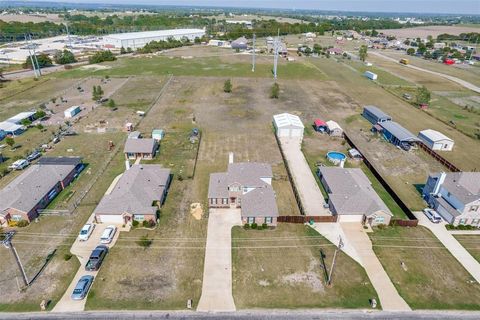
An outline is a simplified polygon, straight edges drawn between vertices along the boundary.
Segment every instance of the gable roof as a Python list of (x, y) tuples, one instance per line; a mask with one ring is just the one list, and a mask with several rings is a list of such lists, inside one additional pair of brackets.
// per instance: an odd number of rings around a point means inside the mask
[[(43, 197), (58, 183), (66, 178), (75, 168), (77, 164), (51, 163), (44, 162), (44, 164), (36, 164), (32, 165), (0, 191), (0, 213), (10, 208), (13, 208), (27, 213), (32, 210)], [(80, 164), (81, 158), (75, 158)]]
[(263, 216), (276, 217), (279, 215), (275, 195), (273, 189), (270, 185), (266, 185), (263, 187), (257, 188), (247, 193), (242, 196), (241, 211), (241, 216), (252, 217)]
[(152, 164), (146, 165), (135, 164), (129, 169), (125, 171), (111, 192), (111, 193), (104, 196), (94, 211), (95, 214), (108, 215), (116, 215), (125, 213), (138, 214), (155, 214), (157, 209), (153, 204), (154, 201), (162, 201), (164, 193), (170, 178), (170, 169), (163, 168), (159, 165)]
[(302, 122), (298, 116), (291, 114), (287, 113), (283, 113), (281, 114), (277, 114), (273, 116), (274, 122), (277, 128), (283, 128), (281, 127), (290, 128), (304, 128), (304, 126)]
[(22, 112), (6, 120), (6, 122), (14, 123), (15, 124), (19, 124), (22, 120), (27, 119), (31, 117), (36, 113), (34, 112)]
[(339, 125), (338, 123), (332, 120), (330, 120), (326, 122), (326, 124), (328, 128), (330, 131), (333, 130), (337, 129), (343, 131), (343, 130)]
[(442, 133), (435, 130), (429, 129), (424, 130), (420, 131), (418, 137), (422, 139), (423, 138), (424, 138), (432, 142), (443, 141), (445, 140), (453, 142), (453, 140)]
[(315, 119), (314, 122), (315, 126), (326, 126), (326, 122), (320, 119)]
[(441, 186), (445, 188), (452, 194), (460, 201), (464, 204), (467, 204), (480, 199), (480, 172), (456, 172), (454, 173), (447, 173), (444, 183)]
[(364, 214), (368, 216), (376, 212), (381, 211), (393, 216), (389, 209), (374, 190), (369, 180), (362, 170), (358, 168), (321, 167), (320, 167), (319, 172), (329, 188), (329, 202), (335, 209), (339, 215), (345, 215)]
[(408, 130), (396, 122), (392, 121), (385, 121), (387, 122), (382, 122), (378, 124), (385, 130), (389, 132), (399, 140), (402, 141), (419, 141), (419, 139)]
[(149, 154), (149, 153), (153, 154), (154, 153), (157, 146), (157, 143), (155, 139), (150, 138), (147, 138), (143, 139), (127, 139), (125, 145), (124, 149), (124, 153), (144, 153)]
[(369, 113), (373, 115), (378, 119), (391, 119), (391, 116), (390, 116), (377, 107), (372, 105), (366, 105), (368, 106), (364, 106), (364, 110), (368, 111)]

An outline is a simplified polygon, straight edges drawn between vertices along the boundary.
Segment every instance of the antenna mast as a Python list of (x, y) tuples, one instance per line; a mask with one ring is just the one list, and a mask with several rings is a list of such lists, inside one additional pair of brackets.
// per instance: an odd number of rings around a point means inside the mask
[(253, 34), (253, 48), (252, 65), (252, 72), (255, 72), (255, 53), (256, 55), (255, 48), (256, 36), (257, 35)]

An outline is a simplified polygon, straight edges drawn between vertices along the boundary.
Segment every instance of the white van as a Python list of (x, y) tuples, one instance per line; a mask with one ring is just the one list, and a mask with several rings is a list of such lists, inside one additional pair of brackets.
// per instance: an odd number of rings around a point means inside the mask
[(29, 162), (28, 161), (24, 159), (21, 159), (16, 161), (9, 166), (10, 169), (17, 170), (22, 170), (28, 166), (29, 164)]
[(434, 210), (429, 208), (427, 208), (423, 210), (424, 213), (431, 222), (435, 223), (439, 223), (442, 221), (442, 217)]
[(104, 230), (101, 236), (100, 241), (103, 244), (108, 244), (112, 241), (117, 229), (115, 226), (110, 225)]

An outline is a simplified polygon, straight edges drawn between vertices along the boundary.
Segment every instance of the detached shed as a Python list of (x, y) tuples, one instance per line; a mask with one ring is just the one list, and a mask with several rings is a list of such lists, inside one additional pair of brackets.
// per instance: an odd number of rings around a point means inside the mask
[(275, 128), (276, 133), (278, 137), (284, 137), (297, 138), (303, 139), (304, 127), (303, 123), (298, 116), (287, 113), (279, 114), (273, 116), (273, 121)]
[(162, 140), (165, 135), (165, 131), (162, 129), (154, 129), (152, 132), (152, 138), (158, 141)]
[(431, 129), (427, 129), (419, 132), (418, 137), (426, 145), (432, 150), (449, 151), (453, 149), (454, 144), (454, 140), (437, 131)]
[(362, 115), (364, 117), (370, 122), (375, 125), (376, 124), (381, 122), (390, 121), (392, 120), (392, 117), (385, 113), (380, 109), (378, 107), (371, 105), (367, 105), (369, 106), (365, 106)]
[(320, 119), (315, 119), (314, 122), (314, 127), (316, 131), (323, 132), (327, 131), (327, 126), (326, 122)]
[(327, 126), (327, 131), (330, 136), (341, 137), (343, 134), (343, 130), (339, 125), (338, 123), (332, 120), (330, 120), (326, 122)]
[(405, 150), (409, 150), (412, 146), (420, 140), (409, 131), (399, 124), (393, 121), (387, 121), (378, 124), (383, 128), (382, 132), (385, 139), (393, 144), (402, 148)]

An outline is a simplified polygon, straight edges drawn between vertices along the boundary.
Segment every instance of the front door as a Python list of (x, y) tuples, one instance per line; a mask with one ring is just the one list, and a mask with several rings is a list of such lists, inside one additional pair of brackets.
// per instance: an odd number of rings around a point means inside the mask
[(230, 197), (230, 205), (231, 207), (235, 207), (236, 205), (236, 197)]

